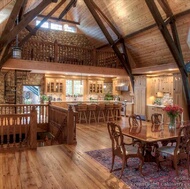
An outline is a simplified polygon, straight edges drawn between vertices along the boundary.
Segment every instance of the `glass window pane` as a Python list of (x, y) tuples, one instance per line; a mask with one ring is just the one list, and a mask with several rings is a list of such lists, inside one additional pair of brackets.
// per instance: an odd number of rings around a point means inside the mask
[(51, 29), (60, 30), (62, 30), (62, 25), (58, 24), (51, 23)]
[[(45, 28), (49, 28), (49, 23), (48, 22), (44, 22), (40, 27)], [(36, 21), (36, 25), (37, 25), (42, 21), (37, 20)]]
[(66, 96), (70, 96), (73, 95), (72, 86), (72, 80), (66, 80)]
[(83, 94), (83, 81), (79, 80), (74, 80), (74, 88), (73, 86), (74, 90), (74, 94), (78, 96), (84, 95)]

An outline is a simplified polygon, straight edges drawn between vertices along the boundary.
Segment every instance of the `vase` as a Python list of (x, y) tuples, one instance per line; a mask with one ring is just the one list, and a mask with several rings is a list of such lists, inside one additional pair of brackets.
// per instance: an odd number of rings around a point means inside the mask
[(170, 116), (169, 129), (174, 129), (176, 126), (176, 116)]

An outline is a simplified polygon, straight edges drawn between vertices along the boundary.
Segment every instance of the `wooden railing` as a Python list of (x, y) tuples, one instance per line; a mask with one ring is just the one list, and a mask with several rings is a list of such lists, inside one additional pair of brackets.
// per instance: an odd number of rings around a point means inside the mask
[(115, 53), (114, 52), (104, 51), (93, 49), (79, 47), (75, 46), (58, 44), (56, 40), (54, 43), (48, 42), (31, 41), (26, 43), (25, 43), (22, 49), (22, 59), (29, 60), (39, 61), (52, 62), (65, 63), (70, 64), (83, 65), (94, 66), (103, 67), (118, 68), (122, 68), (122, 64), (119, 61)]
[(64, 143), (68, 144), (72, 144), (76, 143), (76, 127), (77, 113), (73, 111), (71, 107), (68, 109), (63, 108), (51, 105), (52, 104), (38, 104), (28, 105), (24, 104), (14, 105), (16, 104), (6, 105), (4, 104), (0, 106), (0, 151), (7, 149), (12, 149), (25, 148), (23, 147), (30, 148), (37, 148), (37, 132), (49, 132), (54, 135), (53, 142), (57, 142), (60, 144)]
[(6, 115), (15, 114), (24, 114), (31, 113), (31, 111), (34, 107), (36, 109), (37, 113), (37, 122), (38, 126), (40, 126), (45, 129), (47, 129), (48, 123), (48, 104), (29, 104), (31, 105), (23, 104), (1, 104), (0, 107), (0, 114), (8, 114)]
[(76, 129), (77, 115), (79, 115), (75, 112), (73, 110), (70, 106), (69, 109), (62, 108), (57, 106), (49, 105), (49, 129), (51, 133), (55, 136), (54, 140), (60, 142), (58, 143), (75, 144), (76, 142)]
[(37, 147), (36, 132), (37, 134), (37, 111), (33, 108), (30, 113), (22, 114), (0, 114), (0, 152), (5, 151), (9, 149), (14, 149), (12, 150), (18, 149), (29, 148), (36, 149)]

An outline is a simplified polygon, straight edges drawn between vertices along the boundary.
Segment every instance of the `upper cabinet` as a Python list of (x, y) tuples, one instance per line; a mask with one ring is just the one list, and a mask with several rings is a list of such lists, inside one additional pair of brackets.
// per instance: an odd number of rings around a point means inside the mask
[(88, 80), (88, 82), (89, 94), (96, 94), (94, 93), (102, 94), (103, 93), (103, 89), (104, 81), (98, 80)]
[(48, 93), (62, 93), (64, 92), (63, 87), (64, 89), (64, 79), (60, 78), (47, 78), (46, 76), (45, 81), (45, 92)]
[(169, 93), (171, 97), (172, 95), (173, 97), (173, 76), (160, 76), (156, 77), (153, 77), (147, 78), (147, 85), (149, 86), (148, 93), (146, 93), (150, 96), (154, 96), (157, 97), (159, 94), (159, 92), (165, 93)]

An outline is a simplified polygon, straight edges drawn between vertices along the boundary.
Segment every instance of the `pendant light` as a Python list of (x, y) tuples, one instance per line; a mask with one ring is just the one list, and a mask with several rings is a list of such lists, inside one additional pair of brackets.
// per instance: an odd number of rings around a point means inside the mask
[[(16, 36), (16, 44), (13, 48), (12, 50), (13, 50), (12, 54), (13, 52), (12, 57), (17, 59), (21, 59), (21, 50), (19, 46), (18, 48), (18, 33)], [(18, 17), (17, 15), (16, 23), (18, 26)]]

